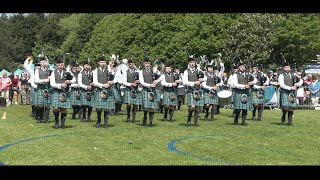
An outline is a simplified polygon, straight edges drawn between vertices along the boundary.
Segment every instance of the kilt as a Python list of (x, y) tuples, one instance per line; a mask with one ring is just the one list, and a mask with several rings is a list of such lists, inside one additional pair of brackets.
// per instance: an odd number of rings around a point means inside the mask
[(210, 91), (204, 91), (204, 104), (206, 104), (219, 105), (219, 97), (218, 97), (216, 92), (212, 98), (211, 97), (210, 99), (209, 94), (208, 92)]
[[(172, 91), (163, 91), (163, 103), (161, 104), (166, 105), (168, 105), (177, 106), (178, 102), (178, 97), (176, 92)], [(176, 97), (174, 101), (172, 101), (169, 97), (171, 92), (175, 93)]]
[(257, 96), (257, 94), (258, 90), (252, 89), (251, 92), (252, 103), (255, 104), (264, 104), (264, 98), (259, 99)]
[(187, 94), (188, 107), (189, 106), (204, 106), (203, 92), (202, 91), (198, 91), (200, 92), (200, 98), (201, 99), (197, 100), (193, 98), (193, 94), (190, 90)]
[(143, 107), (146, 108), (158, 109), (159, 107), (158, 101), (157, 100), (158, 98), (156, 97), (160, 95), (157, 94), (157, 91), (154, 91), (155, 97), (156, 98), (152, 101), (151, 102), (148, 98), (148, 95), (149, 91), (144, 89), (142, 91), (143, 103)]
[(34, 105), (34, 101), (35, 97), (34, 98), (35, 93), (34, 92), (34, 88), (31, 88), (30, 93), (30, 105)]
[(177, 95), (185, 95), (186, 94), (185, 87), (181, 87), (183, 88), (177, 88)]
[(157, 93), (156, 100), (156, 101), (160, 102), (161, 99), (163, 99), (163, 90), (160, 90), (156, 89), (156, 95)]
[(81, 103), (81, 94), (79, 99), (76, 98), (76, 93), (77, 95), (76, 90), (71, 90), (70, 94), (72, 95), (70, 95), (71, 105), (79, 105), (80, 107)]
[(51, 106), (52, 96), (52, 92), (53, 91), (49, 90), (49, 96), (48, 98), (44, 98), (42, 94), (42, 93), (45, 88), (40, 88), (42, 87), (35, 89), (34, 90), (34, 105), (50, 106)]
[(289, 94), (294, 91), (280, 89), (280, 108), (283, 107), (295, 107), (297, 106), (296, 101), (295, 99), (293, 102), (290, 102), (288, 99)]
[(113, 86), (111, 87), (113, 91), (114, 99), (115, 101), (122, 102), (120, 95), (120, 90), (119, 92), (115, 85), (111, 85)]
[[(250, 94), (250, 90), (240, 89), (234, 89), (233, 102), (233, 108), (236, 109), (253, 110), (253, 108), (252, 99)], [(241, 96), (242, 94), (246, 94), (247, 96), (247, 103), (242, 103), (241, 100)]]
[(52, 102), (51, 105), (52, 107), (67, 108), (71, 108), (71, 102), (70, 97), (71, 93), (70, 92), (65, 94), (67, 94), (67, 100), (65, 102), (61, 102), (59, 99), (59, 92), (57, 91), (53, 91), (51, 95)]
[(100, 96), (100, 92), (103, 90), (99, 88), (97, 88), (95, 92), (94, 98), (95, 96), (95, 102), (93, 107), (96, 108), (108, 109), (109, 110), (115, 109), (115, 103), (114, 99), (113, 90), (112, 88), (108, 88), (106, 89), (108, 93), (108, 98), (106, 99), (102, 99)]
[(83, 90), (81, 92), (81, 105), (87, 105), (93, 107), (94, 107), (95, 101), (95, 96), (93, 92), (95, 91), (91, 91), (91, 100), (88, 100), (85, 98), (87, 91)]
[(125, 92), (124, 93), (124, 103), (126, 104), (131, 103), (129, 104), (139, 105), (143, 105), (142, 91), (136, 91), (136, 98), (133, 98), (130, 96), (131, 90), (130, 88), (126, 88)]

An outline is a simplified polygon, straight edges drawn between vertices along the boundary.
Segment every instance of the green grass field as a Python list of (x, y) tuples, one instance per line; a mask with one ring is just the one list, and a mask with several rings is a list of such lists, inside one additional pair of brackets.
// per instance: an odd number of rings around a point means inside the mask
[[(66, 121), (67, 129), (54, 129), (53, 115), (50, 113), (50, 123), (37, 123), (31, 117), (31, 106), (15, 105), (1, 109), (0, 118), (4, 111), (8, 112), (5, 120), (0, 119), (0, 164), (5, 165), (320, 165), (320, 159), (320, 131), (319, 111), (311, 110), (295, 110), (293, 121), (294, 126), (280, 125), (281, 110), (265, 110), (262, 121), (247, 121), (250, 126), (233, 126), (232, 109), (221, 109), (219, 114), (215, 116), (215, 121), (200, 121), (200, 127), (186, 127), (187, 113), (185, 105), (182, 112), (175, 112), (175, 122), (162, 121), (163, 114), (155, 114), (153, 127), (141, 127), (143, 112), (138, 112), (137, 117), (137, 123), (126, 123), (125, 106), (122, 107), (122, 115), (109, 117), (109, 128), (95, 128), (96, 114), (93, 110), (93, 122), (86, 122), (82, 123), (78, 120), (71, 120), (72, 109), (68, 110), (68, 117)], [(251, 120), (251, 112), (247, 115)], [(205, 114), (201, 114), (201, 119)]]

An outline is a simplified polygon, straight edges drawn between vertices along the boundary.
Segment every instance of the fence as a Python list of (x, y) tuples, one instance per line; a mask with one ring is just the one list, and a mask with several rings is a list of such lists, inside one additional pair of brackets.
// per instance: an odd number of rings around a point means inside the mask
[[(306, 87), (302, 87), (297, 90), (296, 97), (296, 101), (297, 105), (296, 109), (315, 110), (320, 110), (320, 99), (319, 97), (311, 96)], [(267, 109), (274, 110), (278, 110), (280, 109), (280, 105), (279, 101), (280, 97), (280, 89), (273, 86), (268, 86), (265, 90), (265, 108)], [(232, 97), (230, 97), (225, 99), (219, 98), (219, 103), (222, 108), (232, 109), (233, 108), (232, 101)]]

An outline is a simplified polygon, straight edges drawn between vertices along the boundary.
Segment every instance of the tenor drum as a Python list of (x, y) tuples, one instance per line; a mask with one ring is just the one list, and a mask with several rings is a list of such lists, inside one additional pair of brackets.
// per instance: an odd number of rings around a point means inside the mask
[(218, 95), (219, 98), (228, 98), (232, 96), (232, 92), (229, 90), (221, 90), (223, 91), (219, 91), (217, 95)]
[(233, 93), (229, 90), (221, 90), (223, 91), (219, 91), (217, 95), (219, 98), (219, 105), (222, 106), (227, 106), (232, 104), (231, 98), (232, 94)]

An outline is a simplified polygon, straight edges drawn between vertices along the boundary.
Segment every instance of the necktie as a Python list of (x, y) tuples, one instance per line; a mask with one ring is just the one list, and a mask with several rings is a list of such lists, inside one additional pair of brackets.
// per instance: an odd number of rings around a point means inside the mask
[(292, 78), (290, 73), (287, 73), (288, 77), (291, 79)]
[(60, 77), (62, 78), (63, 77), (62, 74), (62, 70), (59, 70)]

